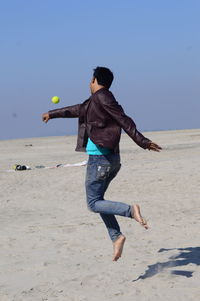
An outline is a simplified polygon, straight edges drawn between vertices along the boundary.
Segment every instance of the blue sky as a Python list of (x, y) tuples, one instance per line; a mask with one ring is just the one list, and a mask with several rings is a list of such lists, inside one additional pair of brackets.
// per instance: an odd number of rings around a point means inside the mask
[[(194, 128), (199, 128), (200, 97), (200, 2), (196, 0), (162, 0), (127, 0), (123, 1), (113, 0), (92, 1), (88, 0), (28, 0), (1, 0), (0, 5), (0, 82), (1, 87), (0, 116), (0, 139), (13, 139), (17, 138), (76, 134), (78, 120), (66, 119), (51, 120), (48, 124), (41, 123), (41, 114), (49, 110), (82, 102), (90, 95), (89, 82), (91, 78), (93, 69), (97, 66), (107, 66), (114, 72), (115, 78), (111, 90), (128, 115), (132, 117), (141, 131)], [(50, 98), (56, 94), (62, 99), (58, 105), (52, 104)]]

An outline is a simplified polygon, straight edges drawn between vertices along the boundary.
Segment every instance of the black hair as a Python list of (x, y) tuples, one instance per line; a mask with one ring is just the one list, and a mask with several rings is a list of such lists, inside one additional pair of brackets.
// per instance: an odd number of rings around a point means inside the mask
[(98, 84), (103, 86), (108, 89), (109, 89), (111, 85), (114, 78), (113, 74), (108, 68), (104, 67), (99, 67), (99, 66), (94, 69), (93, 77), (97, 79)]

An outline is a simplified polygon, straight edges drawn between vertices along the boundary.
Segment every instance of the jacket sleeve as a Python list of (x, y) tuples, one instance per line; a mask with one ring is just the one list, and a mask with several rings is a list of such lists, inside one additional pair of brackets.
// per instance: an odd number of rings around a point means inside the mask
[(101, 103), (102, 103), (104, 109), (118, 124), (133, 140), (136, 144), (145, 149), (149, 148), (149, 147), (151, 140), (145, 137), (137, 130), (136, 125), (132, 119), (128, 116), (125, 114), (123, 109), (118, 103), (115, 99), (111, 92), (110, 95), (106, 95), (106, 96)]
[(78, 105), (74, 105), (61, 108), (49, 111), (48, 114), (49, 112), (50, 119), (57, 118), (74, 118), (79, 117), (80, 105), (81, 104), (76, 104)]

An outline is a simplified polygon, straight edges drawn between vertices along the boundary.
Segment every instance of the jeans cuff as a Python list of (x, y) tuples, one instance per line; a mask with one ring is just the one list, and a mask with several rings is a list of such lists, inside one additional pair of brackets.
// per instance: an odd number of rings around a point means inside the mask
[(121, 231), (117, 236), (116, 234), (114, 238), (111, 238), (113, 243), (114, 242), (122, 235)]

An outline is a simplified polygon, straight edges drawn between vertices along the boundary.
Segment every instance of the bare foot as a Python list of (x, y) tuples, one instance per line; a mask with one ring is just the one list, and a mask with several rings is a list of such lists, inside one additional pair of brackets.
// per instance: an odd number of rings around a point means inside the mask
[(146, 229), (148, 229), (149, 228), (147, 224), (147, 222), (142, 216), (140, 212), (140, 208), (138, 204), (136, 204), (132, 206), (132, 218), (133, 218), (138, 222)]
[(126, 238), (124, 235), (120, 235), (119, 237), (113, 244), (114, 251), (112, 260), (115, 261), (116, 261), (120, 258), (122, 254), (123, 248)]

